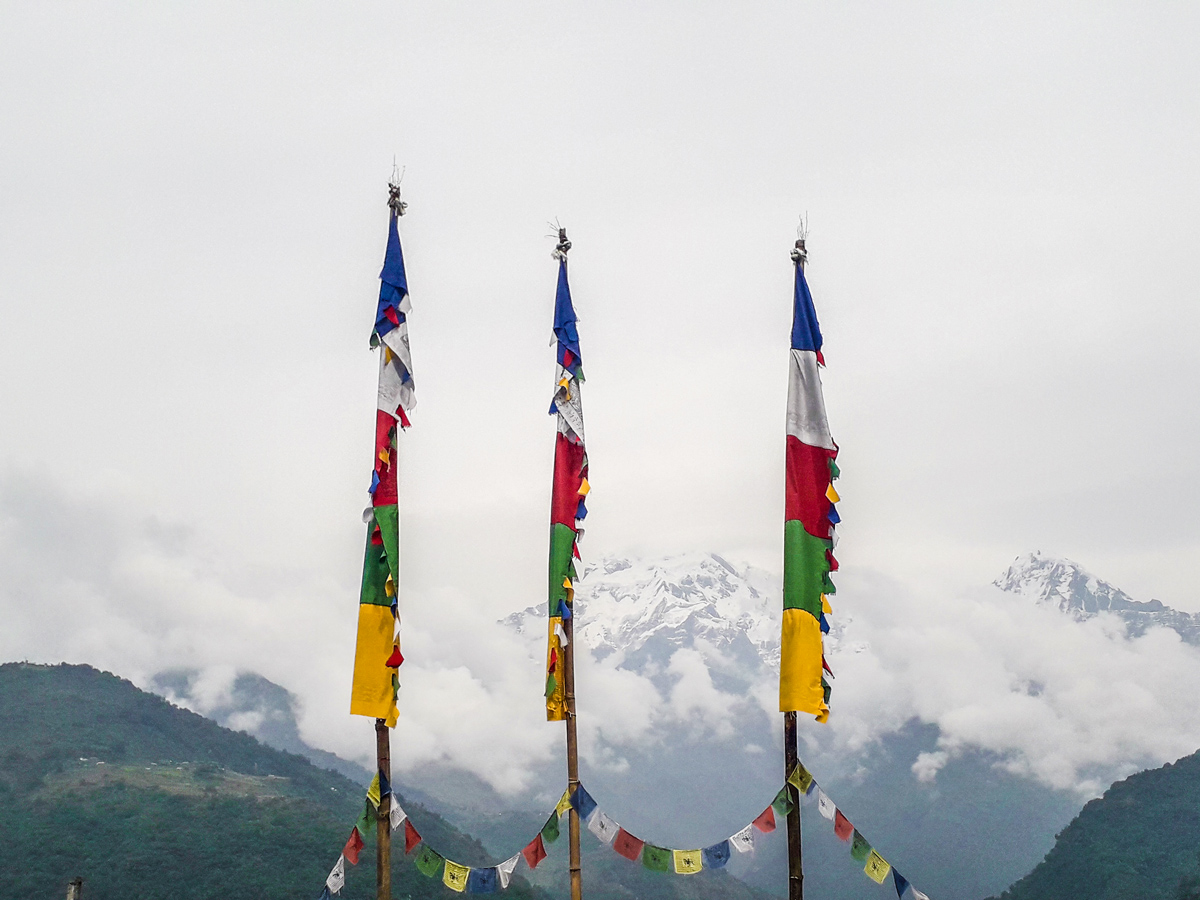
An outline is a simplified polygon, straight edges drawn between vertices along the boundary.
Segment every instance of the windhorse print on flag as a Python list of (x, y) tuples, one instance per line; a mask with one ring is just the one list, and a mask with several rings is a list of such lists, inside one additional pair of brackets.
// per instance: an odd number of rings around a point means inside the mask
[(840, 474), (835, 460), (839, 449), (830, 434), (819, 371), (823, 367), (822, 338), (813, 301), (804, 273), (803, 253), (795, 253), (794, 313), (791, 340), (787, 422), (783, 613), (781, 641), (780, 710), (810, 713), (823, 723), (828, 719), (830, 687), (825, 675), (829, 670), (823, 655), (823, 635), (828, 632), (829, 597), (835, 590), (830, 574), (838, 568), (834, 555), (837, 495), (832, 483)]
[(548, 641), (546, 665), (545, 697), (547, 720), (558, 721), (566, 718), (563, 649), (567, 639), (563, 623), (573, 616), (574, 583), (576, 579), (575, 560), (579, 558), (578, 543), (583, 533), (582, 522), (587, 513), (585, 502), (589, 489), (580, 386), (584, 381), (576, 317), (570, 293), (565, 254), (560, 252), (553, 330), (557, 344), (555, 389), (549, 412), (557, 418), (553, 481), (548, 579)]
[(410, 424), (407, 413), (416, 405), (406, 317), (411, 308), (397, 223), (399, 208), (392, 208), (375, 323), (370, 344), (379, 350), (379, 374), (373, 466), (369, 490), (371, 505), (363, 514), (368, 530), (361, 588), (350, 713), (385, 720), (391, 728), (397, 720), (398, 668), (403, 659), (400, 649), (397, 588), (399, 581), (399, 521), (397, 487), (398, 453), (398, 432)]

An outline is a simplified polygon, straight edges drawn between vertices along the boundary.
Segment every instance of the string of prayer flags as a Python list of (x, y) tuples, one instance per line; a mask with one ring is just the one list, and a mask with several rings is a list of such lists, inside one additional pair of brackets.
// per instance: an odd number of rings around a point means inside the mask
[(588, 829), (603, 843), (612, 843), (621, 827), (615, 821), (602, 811), (597, 811), (588, 822)]
[(535, 869), (540, 862), (545, 859), (547, 855), (541, 833), (540, 833), (522, 850), (522, 854), (530, 870)]
[(753, 820), (752, 825), (760, 831), (764, 833), (769, 833), (775, 830), (776, 826), (773, 807), (768, 806), (757, 818)]
[(511, 878), (521, 854), (518, 853), (501, 863), (496, 868), (501, 888), (506, 889), (509, 885)]
[(864, 870), (868, 877), (869, 877), (878, 884), (882, 884), (884, 880), (890, 871), (891, 867), (889, 863), (876, 851), (872, 848), (865, 865)]
[(340, 855), (337, 862), (327, 877), (325, 884), (328, 891), (334, 894), (339, 893), (344, 885), (345, 881), (345, 857)]
[(357, 865), (360, 852), (364, 845), (364, 840), (357, 827), (354, 827), (342, 851), (342, 856), (353, 865)]
[(727, 863), (730, 857), (730, 841), (727, 839), (702, 850), (702, 858), (704, 868), (713, 869), (723, 868)]
[(643, 847), (642, 856), (643, 867), (652, 871), (665, 872), (669, 871), (672, 857), (672, 850), (646, 843)]
[(370, 339), (371, 348), (380, 348), (374, 459), (370, 488), (371, 504), (364, 514), (367, 534), (359, 608), (350, 713), (383, 720), (393, 728), (398, 715), (397, 700), (399, 685), (397, 669), (403, 658), (399, 651), (397, 587), (399, 583), (398, 431), (411, 425), (406, 413), (416, 405), (406, 316), (411, 310), (397, 220), (403, 209), (397, 194), (391, 212), (375, 325)]
[(551, 814), (541, 830), (540, 835), (546, 843), (552, 843), (556, 841), (560, 834), (559, 818), (557, 814)]
[(571, 797), (571, 804), (575, 809), (582, 820), (587, 821), (597, 806), (597, 803), (588, 793), (581, 783), (579, 784)]
[(620, 828), (613, 842), (613, 849), (622, 856), (631, 861), (637, 862), (645, 843), (622, 828)]
[(672, 850), (674, 869), (677, 874), (689, 875), (697, 873), (703, 869), (702, 850)]
[(424, 844), (420, 852), (415, 859), (415, 865), (420, 872), (427, 877), (434, 878), (441, 874), (444, 858), (428, 845)]
[(850, 853), (851, 857), (857, 861), (865, 863), (872, 850), (871, 844), (866, 840), (857, 829), (854, 829)]
[(457, 892), (464, 892), (471, 869), (465, 866), (446, 859), (444, 863), (443, 882), (448, 888)]
[(836, 591), (829, 575), (838, 567), (833, 556), (835, 523), (839, 522), (832, 483), (838, 474), (835, 459), (839, 450), (830, 433), (819, 372), (824, 363), (821, 334), (812, 297), (804, 275), (804, 246), (800, 241), (792, 255), (795, 266), (795, 278), (787, 413), (783, 608), (779, 694), (780, 710), (810, 713), (823, 723), (828, 717), (829, 682), (824, 678), (823, 634), (827, 631), (828, 596)]
[[(495, 893), (501, 880), (499, 867), (490, 867), (486, 868), (470, 868), (466, 884), (466, 891), (473, 894), (484, 893)], [(507, 880), (503, 884), (507, 888)]]
[(731, 846), (740, 853), (752, 853), (754, 849), (753, 828), (753, 824), (746, 826), (728, 839)]
[(580, 524), (587, 514), (585, 499), (590, 489), (588, 482), (588, 460), (585, 448), (580, 385), (584, 382), (576, 318), (568, 282), (565, 233), (560, 233), (560, 243), (554, 254), (559, 262), (553, 326), (554, 337), (557, 342), (555, 390), (548, 412), (557, 416), (548, 575), (548, 634), (545, 697), (547, 721), (560, 721), (566, 717), (563, 647), (567, 644), (563, 623), (573, 616), (574, 582), (577, 576), (574, 561), (579, 558), (578, 542), (582, 536)]
[(409, 819), (405, 818), (404, 822), (405, 830), (405, 854), (409, 854), (421, 843), (422, 839), (420, 835)]

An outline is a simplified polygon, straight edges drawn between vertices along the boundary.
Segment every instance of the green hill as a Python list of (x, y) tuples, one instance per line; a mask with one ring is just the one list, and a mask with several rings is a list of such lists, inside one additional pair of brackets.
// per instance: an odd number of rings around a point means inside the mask
[[(333, 772), (319, 769), (299, 756), (277, 751), (145, 692), (126, 681), (87, 666), (0, 664), (0, 898), (60, 898), (72, 876), (83, 876), (87, 900), (210, 900), (266, 900), (317, 897), (363, 804), (364, 788)], [(419, 831), (440, 851), (467, 865), (491, 862), (483, 846), (427, 810), (400, 798)], [(394, 898), (454, 897), (442, 884), (423, 877), (394, 844)], [(347, 866), (346, 898), (374, 896), (374, 848), (370, 841), (357, 867)], [(517, 878), (505, 896), (514, 900), (545, 898), (546, 893)]]
[(1158, 769), (1143, 771), (1113, 785), (1103, 796), (1088, 803), (1079, 814), (1058, 836), (1055, 845), (1038, 866), (1002, 894), (1000, 900), (1167, 900), (1200, 898), (1200, 891), (1196, 891), (1197, 857), (1200, 852), (1200, 752)]

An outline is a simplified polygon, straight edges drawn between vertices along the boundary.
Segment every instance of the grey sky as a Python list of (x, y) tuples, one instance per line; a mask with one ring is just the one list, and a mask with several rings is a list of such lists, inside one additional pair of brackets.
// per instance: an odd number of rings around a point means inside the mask
[[(254, 627), (284, 634), (346, 619), (324, 648), (347, 673), (370, 459), (375, 365), (367, 346), (385, 235), (384, 185), (394, 156), (406, 167), (403, 236), (414, 308), (411, 325), (419, 404), (403, 446), (404, 588), (416, 627), (432, 626), (421, 602), (455, 602), (482, 621), (542, 599), (552, 444), (550, 320), (555, 275), (546, 221), (558, 216), (572, 235), (572, 282), (581, 324), (592, 495), (584, 553), (713, 550), (779, 568), (791, 245), (799, 212), (810, 215), (811, 283), (826, 336), (826, 397), (842, 468), (843, 568), (878, 571), (916, 592), (983, 584), (1026, 548), (1068, 555), (1135, 596), (1200, 610), (1198, 418), (1200, 320), (1190, 266), (1200, 234), (1200, 62), (1193, 47), (1200, 13), (1193, 5), (755, 4), (205, 4), (4, 4), (0, 17), (0, 467), (26, 509), (81, 501), (103, 518), (155, 521), (250, 598), (290, 597), (283, 620), (231, 606), (222, 628), (247, 630), (240, 665), (254, 664)], [(6, 654), (64, 656), (52, 635)], [(7, 583), (4, 618), (36, 615)], [(98, 554), (104, 534), (71, 531)]]

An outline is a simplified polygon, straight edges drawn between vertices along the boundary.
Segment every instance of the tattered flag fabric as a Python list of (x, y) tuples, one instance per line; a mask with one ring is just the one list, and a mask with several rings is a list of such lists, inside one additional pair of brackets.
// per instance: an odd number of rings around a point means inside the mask
[(697, 849), (693, 850), (672, 850), (674, 869), (675, 873), (685, 875), (694, 874), (702, 870), (703, 866), (702, 850)]
[(893, 867), (891, 871), (894, 885), (898, 898), (902, 898), (905, 890), (909, 887), (909, 883), (899, 871)]
[(357, 865), (360, 852), (364, 845), (364, 840), (357, 827), (354, 827), (343, 849), (342, 856), (353, 865)]
[(350, 713), (384, 720), (392, 728), (398, 716), (397, 699), (398, 685), (393, 660), (400, 656), (398, 635), (399, 523), (397, 484), (399, 431), (409, 424), (407, 413), (416, 405), (406, 316), (411, 310), (402, 250), (397, 227), (397, 211), (392, 210), (375, 324), (370, 345), (379, 348), (379, 377), (373, 469), (368, 491), (371, 497), (359, 608)]
[(784, 577), (779, 709), (809, 713), (822, 722), (828, 720), (828, 683), (823, 676), (823, 627), (827, 595), (835, 592), (829, 573), (837, 566), (832, 554), (836, 512), (832, 499), (838, 449), (829, 431), (819, 373), (822, 340), (815, 309), (804, 274), (802, 257), (795, 262), (794, 306), (787, 414)]
[(425, 843), (415, 860), (415, 865), (420, 872), (428, 878), (437, 878), (441, 873), (444, 861), (443, 857)]
[(507, 889), (509, 883), (518, 861), (523, 854), (518, 853), (498, 865), (496, 868), (500, 882), (502, 888)]
[(641, 854), (644, 842), (623, 829), (621, 827), (613, 842), (613, 849), (628, 860), (636, 862)]
[(405, 853), (409, 855), (421, 842), (421, 837), (409, 819), (405, 818), (404, 822), (405, 832)]
[(466, 866), (453, 862), (447, 859), (444, 864), (443, 883), (449, 888), (457, 892), (464, 892), (471, 869)]
[(837, 811), (835, 806), (831, 799), (818, 788), (817, 797), (818, 810), (821, 815), (828, 820), (834, 820)]
[(500, 878), (498, 867), (472, 868), (467, 879), (466, 889), (468, 893), (494, 893), (498, 890)]
[(536, 869), (537, 866), (547, 855), (541, 833), (540, 833), (522, 850), (522, 854), (530, 869)]
[(330, 872), (325, 883), (328, 890), (335, 894), (339, 893), (343, 887), (345, 882), (345, 857), (340, 855), (338, 861)]
[(652, 871), (669, 872), (672, 858), (672, 850), (646, 843), (643, 848), (642, 857), (643, 866)]
[(869, 853), (864, 869), (865, 874), (878, 884), (882, 884), (889, 873), (891, 866), (886, 860), (873, 849)]
[(763, 833), (769, 833), (775, 830), (776, 824), (773, 808), (768, 806), (751, 824)]
[(612, 843), (621, 827), (602, 810), (596, 812), (589, 821), (587, 827), (602, 843)]
[(852, 858), (860, 862), (866, 862), (869, 856), (872, 851), (872, 847), (862, 834), (855, 829), (853, 833), (850, 853)]
[(723, 868), (727, 863), (730, 857), (730, 840), (725, 840), (711, 846), (703, 849), (702, 854), (704, 867), (710, 869)]
[(550, 411), (557, 419), (550, 533), (548, 577), (548, 635), (545, 698), (547, 720), (556, 721), (565, 719), (564, 621), (572, 617), (576, 572), (574, 561), (578, 557), (579, 523), (586, 515), (585, 498), (590, 490), (587, 479), (588, 463), (585, 447), (580, 385), (584, 381), (575, 313), (569, 287), (566, 257), (560, 254), (553, 329), (557, 343), (555, 389)]
[(838, 838), (844, 841), (850, 840), (854, 832), (853, 826), (840, 810), (835, 810), (834, 829)]
[(749, 853), (754, 851), (754, 829), (753, 825), (747, 825), (728, 839), (731, 846), (740, 853)]

